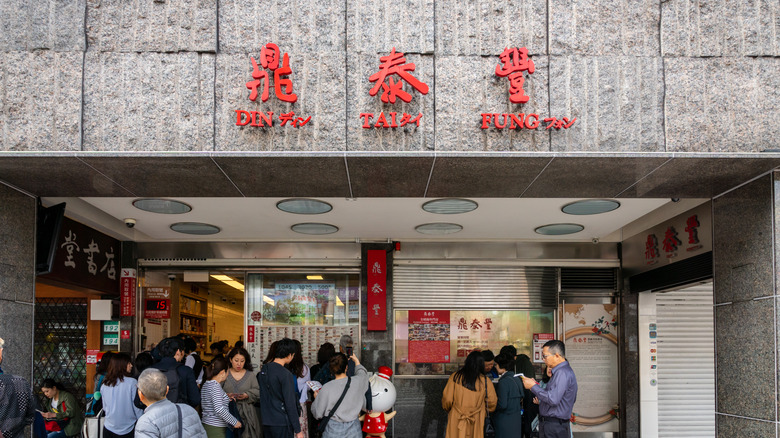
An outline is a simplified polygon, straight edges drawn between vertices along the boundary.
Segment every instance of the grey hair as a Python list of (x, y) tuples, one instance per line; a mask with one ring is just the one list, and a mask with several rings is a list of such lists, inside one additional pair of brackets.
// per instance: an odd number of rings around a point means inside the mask
[(139, 375), (137, 386), (146, 399), (152, 402), (160, 401), (166, 397), (168, 384), (167, 378), (164, 373), (157, 369), (153, 368), (147, 368)]
[(547, 347), (550, 354), (555, 355), (557, 354), (565, 358), (565, 345), (562, 341), (558, 340), (550, 340), (543, 345), (543, 347)]
[(353, 345), (353, 340), (351, 336), (347, 335), (342, 335), (339, 342), (340, 347), (344, 350), (346, 350), (346, 346)]
[(3, 349), (4, 347), (5, 342), (1, 337), (0, 339), (0, 349)]

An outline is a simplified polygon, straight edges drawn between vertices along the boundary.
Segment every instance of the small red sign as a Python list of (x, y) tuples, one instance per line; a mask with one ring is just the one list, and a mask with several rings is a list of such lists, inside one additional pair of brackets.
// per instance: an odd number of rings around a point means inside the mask
[(136, 269), (121, 268), (120, 285), (120, 316), (135, 316), (136, 308)]
[(131, 334), (130, 330), (121, 330), (121, 333), (120, 338), (124, 340), (129, 339), (131, 338)]
[[(393, 47), (389, 55), (380, 57), (381, 63), (379, 67), (379, 71), (369, 77), (369, 82), (375, 82), (374, 86), (368, 93), (375, 97), (381, 87), (382, 91), (381, 102), (394, 104), (398, 98), (407, 103), (411, 102), (412, 96), (403, 89), (404, 81), (420, 93), (424, 95), (429, 92), (429, 87), (411, 74), (416, 68), (415, 64), (411, 63), (407, 63), (403, 53), (399, 52)], [(392, 76), (397, 74), (398, 78)]]
[(256, 322), (260, 322), (262, 319), (262, 313), (258, 311), (253, 311), (250, 315), (251, 320)]
[(383, 331), (387, 330), (386, 318), (387, 319), (386, 297), (387, 275), (386, 271), (387, 257), (385, 250), (367, 250), (367, 257), (367, 330), (372, 331)]
[(100, 352), (100, 350), (87, 350), (86, 357), (86, 364), (96, 364), (98, 360), (98, 356)]
[(256, 342), (255, 341), (255, 326), (253, 325), (248, 325), (247, 328), (247, 342), (252, 343)]

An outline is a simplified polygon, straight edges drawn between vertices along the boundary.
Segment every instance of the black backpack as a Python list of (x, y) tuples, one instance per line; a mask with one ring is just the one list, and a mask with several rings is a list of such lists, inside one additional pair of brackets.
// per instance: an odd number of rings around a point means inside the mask
[(164, 373), (168, 381), (168, 387), (169, 389), (166, 398), (174, 403), (187, 403), (187, 400), (183, 396), (183, 391), (180, 390), (180, 377), (178, 373), (178, 368), (183, 364), (177, 364), (173, 369), (160, 369), (160, 371)]

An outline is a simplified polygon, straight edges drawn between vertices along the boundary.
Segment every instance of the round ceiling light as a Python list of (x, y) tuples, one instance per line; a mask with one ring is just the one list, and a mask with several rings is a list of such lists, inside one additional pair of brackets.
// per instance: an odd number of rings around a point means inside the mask
[(562, 235), (573, 234), (582, 231), (584, 228), (584, 226), (577, 224), (559, 223), (561, 224), (551, 224), (539, 227), (535, 229), (536, 233), (544, 235)]
[(322, 223), (300, 223), (292, 226), (291, 229), (297, 233), (313, 235), (323, 235), (335, 233), (340, 229), (333, 225)]
[(144, 198), (135, 200), (132, 202), (133, 206), (144, 211), (165, 214), (181, 214), (190, 212), (193, 208), (191, 206), (180, 201), (155, 198)]
[(438, 214), (458, 214), (473, 211), (478, 208), (478, 204), (475, 202), (467, 199), (453, 198), (447, 198), (443, 199), (440, 199), (429, 201), (423, 204), (422, 209), (428, 212)]
[(585, 200), (573, 202), (563, 206), (561, 210), (565, 213), (573, 215), (591, 215), (609, 212), (617, 209), (621, 205), (618, 201), (602, 199), (593, 199), (591, 200)]
[(279, 210), (290, 213), (299, 214), (319, 214), (326, 213), (332, 210), (331, 204), (321, 201), (313, 199), (297, 198), (299, 199), (288, 199), (280, 201), (276, 205)]
[(435, 235), (444, 235), (449, 234), (456, 233), (462, 230), (464, 228), (460, 225), (451, 223), (430, 223), (424, 224), (414, 227), (416, 231), (422, 234)]
[(180, 222), (180, 223), (171, 224), (170, 228), (174, 231), (181, 233), (193, 235), (210, 235), (219, 233), (222, 230), (218, 227), (210, 224), (194, 222)]

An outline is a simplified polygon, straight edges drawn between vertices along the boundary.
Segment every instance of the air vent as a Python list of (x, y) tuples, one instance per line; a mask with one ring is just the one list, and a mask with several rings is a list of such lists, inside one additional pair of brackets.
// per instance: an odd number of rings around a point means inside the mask
[(618, 289), (617, 284), (617, 269), (613, 268), (561, 268), (561, 291), (574, 290), (609, 290), (614, 291)]

